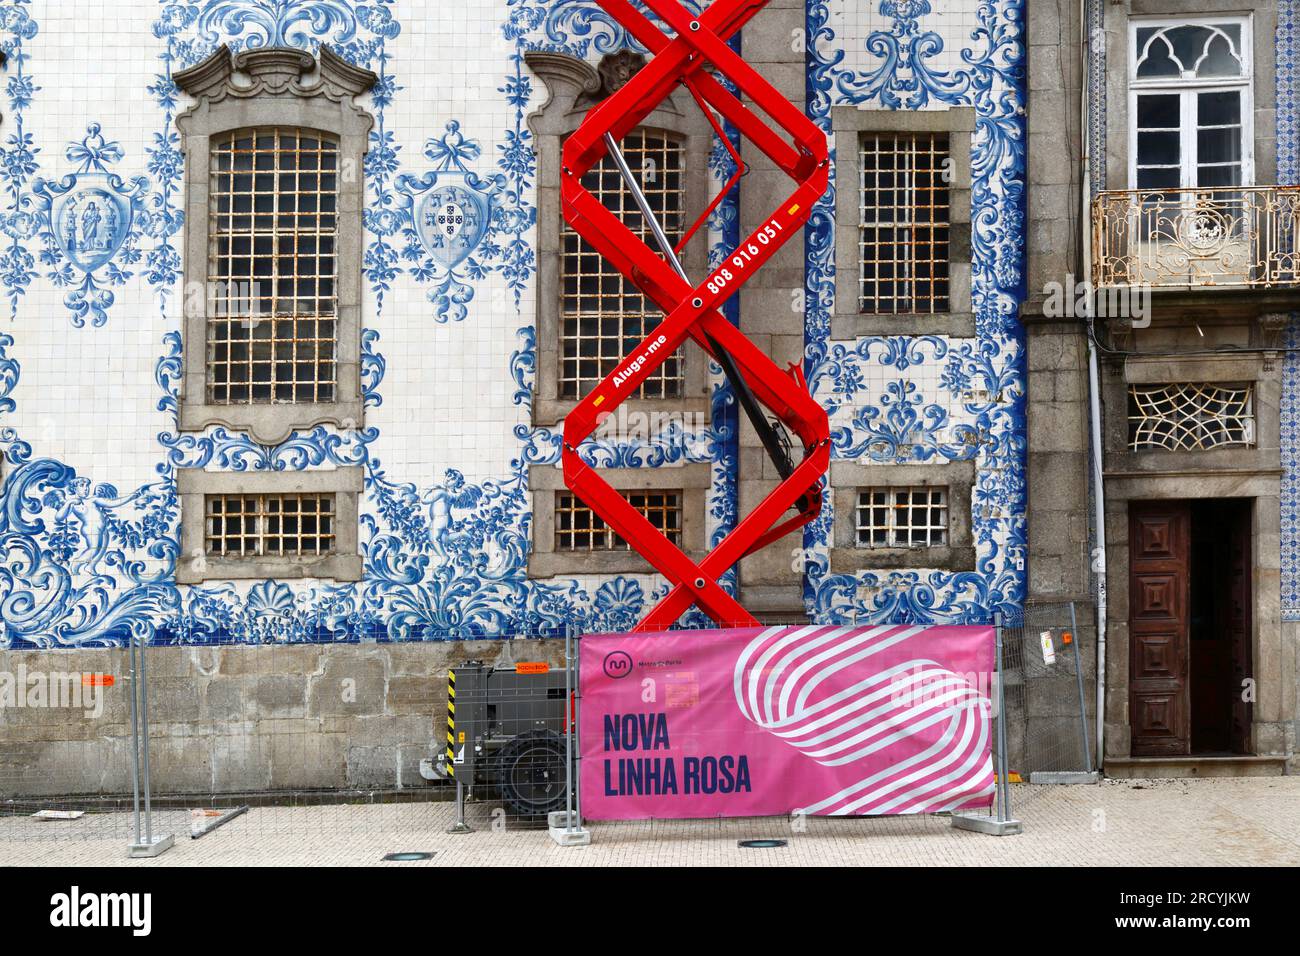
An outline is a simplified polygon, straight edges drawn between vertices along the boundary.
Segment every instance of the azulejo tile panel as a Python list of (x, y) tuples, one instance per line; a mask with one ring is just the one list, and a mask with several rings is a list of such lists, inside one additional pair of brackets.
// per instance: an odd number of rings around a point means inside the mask
[(830, 572), (828, 547), (833, 516), (827, 512), (805, 533), (805, 601), (811, 615), (836, 621), (985, 621), (1025, 600), (1025, 433), (1023, 335), (1016, 311), (1024, 297), (1025, 55), (1023, 2), (944, 4), (946, 16), (940, 19), (929, 0), (884, 0), (863, 15), (863, 6), (828, 0), (807, 5), (808, 112), (831, 134), (830, 110), (839, 104), (881, 109), (975, 108), (978, 123), (972, 142), (973, 299), (978, 337), (970, 340), (899, 336), (840, 343), (830, 340), (830, 317), (834, 308), (834, 190), (853, 186), (835, 183), (814, 214), (806, 245), (806, 374), (837, 424), (878, 364), (894, 369), (885, 393), (875, 396), (835, 433), (837, 457), (901, 462), (974, 459), (978, 473), (971, 506), (978, 565), (974, 571)]
[[(1283, 379), (1280, 415), (1280, 442), (1283, 471), (1281, 486), (1281, 599), (1283, 620), (1300, 622), (1300, 352), (1300, 319), (1293, 315), (1283, 339), (1287, 351), (1283, 360)], [(1279, 0), (1276, 45), (1277, 128), (1277, 174), (1279, 183), (1296, 183), (1300, 174), (1300, 65), (1300, 2), (1296, 0)]]
[[(530, 580), (525, 572), (532, 524), (528, 467), (558, 461), (558, 433), (529, 424), (535, 367), (536, 164), (526, 117), (545, 97), (523, 62), (528, 49), (556, 49), (594, 61), (630, 41), (592, 0), (502, 0), (457, 7), (392, 0), (121, 0), (123, 22), (148, 22), (131, 52), (154, 63), (150, 80), (105, 114), (91, 115), (53, 79), (89, 67), (50, 31), (93, 34), (98, 3), (0, 3), (0, 44), (7, 55), (0, 228), (0, 287), (13, 322), (0, 336), (0, 605), (4, 647), (116, 645), (133, 633), (154, 642), (419, 640), (628, 628), (665, 588), (655, 575)], [(1022, 296), (1024, 2), (873, 2), (865, 19), (858, 5), (811, 1), (807, 7), (806, 65), (809, 113), (827, 127), (830, 106), (848, 102), (888, 110), (974, 106), (975, 338), (896, 335), (836, 343), (828, 337), (834, 278), (831, 196), (820, 205), (806, 242), (806, 375), (834, 418), (837, 456), (884, 461), (975, 460), (976, 570), (831, 575), (826, 557), (829, 513), (805, 535), (807, 610), (821, 620), (981, 620), (1024, 599), (1024, 430), (1022, 344), (1016, 310)], [(175, 118), (186, 107), (172, 77), (225, 43), (234, 48), (325, 45), (381, 77), (364, 104), (376, 117), (366, 163), (365, 324), (362, 345), (366, 422), (358, 428), (314, 427), (270, 448), (221, 426), (183, 435), (174, 427), (181, 369), (183, 155)], [(180, 554), (175, 470), (278, 471), (360, 465), (365, 477), (360, 534), (365, 566), (363, 581), (223, 582), (177, 588), (174, 567), (204, 556)], [(710, 426), (636, 442), (593, 442), (583, 452), (600, 465), (663, 467), (708, 461), (716, 478), (708, 503), (708, 531), (715, 541), (736, 522), (737, 409), (715, 368)], [(111, 357), (103, 387), (151, 390), (113, 410), (110, 430), (146, 439), (148, 480), (121, 466), (103, 427), (57, 445), (47, 436), (84, 419), (91, 409), (41, 404), (37, 396), (60, 394), (42, 350), (89, 350)], [(708, 229), (716, 257), (739, 235), (735, 194), (717, 208)], [(730, 176), (727, 155), (719, 146), (709, 164), (716, 188)], [(460, 213), (450, 225), (435, 214), (450, 205)], [(860, 16), (838, 28), (831, 11)]]
[[(10, 420), (0, 434), (5, 456), (0, 587), (7, 646), (111, 644), (134, 632), (155, 641), (420, 639), (629, 627), (663, 584), (651, 576), (535, 582), (525, 576), (530, 520), (527, 466), (557, 458), (557, 436), (526, 426), (536, 348), (531, 318), (536, 169), (525, 116), (539, 101), (522, 59), (524, 50), (545, 46), (594, 57), (625, 39), (588, 4), (523, 2), (487, 5), (457, 22), (460, 37), (439, 33), (447, 18), (423, 4), (231, 0), (152, 4), (152, 35), (137, 38), (158, 63), (148, 91), (153, 124), (138, 172), (108, 123), (89, 117), (65, 157), (76, 166), (64, 176), (45, 172), (43, 150), (22, 122), (38, 105), (34, 44), (41, 35), (41, 6), (20, 0), (0, 7), (11, 74), (7, 89), (13, 132), (6, 149), (5, 291), (19, 328), (36, 320), (23, 306), (48, 285), (63, 289), (69, 323), (112, 327), (115, 285), (146, 284), (158, 309), (152, 378), (157, 408), (174, 426), (157, 435), (156, 479), (125, 493), (93, 473), (105, 464), (93, 454), (69, 463), (42, 456), (39, 422), (16, 413), (22, 369), (21, 336), (0, 337), (0, 409)], [(369, 293), (362, 382), (375, 424), (348, 430), (318, 427), (270, 448), (219, 426), (194, 436), (174, 430), (180, 371), (180, 257), (182, 156), (174, 119), (183, 106), (171, 75), (206, 58), (222, 42), (236, 50), (277, 44), (313, 48), (322, 43), (381, 76), (368, 104), (377, 119), (365, 168), (367, 187), (365, 275)], [(178, 553), (175, 470), (183, 466), (236, 471), (325, 468), (360, 464), (366, 474), (362, 535), (366, 572), (361, 585), (269, 581), (176, 588), (172, 582), (174, 563), (204, 559)], [(734, 417), (725, 388), (716, 387), (714, 426), (707, 435), (670, 434), (653, 442), (592, 444), (591, 460), (644, 467), (703, 460), (715, 463), (720, 492), (710, 505), (712, 531), (720, 535), (735, 517), (726, 499), (734, 458)], [(402, 65), (408, 63), (419, 91), (440, 89), (446, 67), (476, 49), (492, 50), (493, 98), (425, 129), (392, 127), (395, 100), (413, 97)], [(512, 413), (475, 432), (444, 428), (434, 454), (397, 456), (416, 473), (392, 475), (381, 459), (390, 431), (409, 445), (421, 436), (389, 410), (418, 402), (438, 424), (452, 422), (481, 389), (500, 391)], [(487, 330), (460, 344), (484, 352), (467, 371), (460, 355), (438, 355), (441, 374), (392, 376), (383, 335), (478, 322)], [(404, 30), (436, 38), (434, 56), (399, 58)], [(711, 229), (716, 244), (735, 229), (734, 198), (720, 206)], [(440, 231), (429, 210), (439, 202), (462, 210), (457, 229)], [(513, 442), (517, 449), (501, 475), (498, 449)], [(426, 378), (448, 383), (427, 402)]]

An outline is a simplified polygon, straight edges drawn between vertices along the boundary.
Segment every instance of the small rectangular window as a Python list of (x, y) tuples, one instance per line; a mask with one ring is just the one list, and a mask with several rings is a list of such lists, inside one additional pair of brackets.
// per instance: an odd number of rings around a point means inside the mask
[(311, 131), (279, 128), (257, 128), (214, 137), (211, 148), (209, 254), (210, 307), (208, 321), (208, 401), (213, 404), (334, 402), (336, 385), (338, 141)]
[[(593, 511), (574, 494), (567, 492), (557, 492), (554, 518), (555, 551), (629, 551), (629, 545)], [(682, 493), (677, 490), (667, 491), (655, 490), (622, 493), (632, 506), (643, 515), (674, 544), (682, 545)]]
[(242, 557), (288, 555), (326, 555), (335, 551), (335, 496), (331, 494), (217, 494), (205, 496), (206, 512), (206, 553), (213, 556)]
[(859, 492), (857, 515), (857, 546), (865, 548), (906, 548), (942, 546), (948, 544), (948, 489), (943, 487), (920, 486), (916, 487), (884, 487), (865, 489)]
[(949, 271), (950, 238), (949, 143), (947, 134), (867, 133), (860, 140), (860, 206), (861, 312), (881, 314), (937, 314), (949, 311), (950, 276)]
[[(562, 236), (559, 394), (562, 399), (578, 399), (589, 393), (662, 320), (662, 311), (565, 224)], [(670, 243), (677, 244), (685, 228), (685, 152), (683, 142), (660, 131), (636, 129), (626, 136), (620, 148)], [(583, 177), (582, 184), (636, 234), (658, 252), (651, 231), (612, 159), (607, 155)], [(640, 398), (671, 398), (680, 396), (685, 386), (681, 350), (677, 351), (647, 377), (636, 395)]]
[(1129, 447), (1131, 451), (1169, 450), (1173, 451), (1206, 450), (1222, 447), (1254, 445), (1253, 385), (1249, 383), (1171, 383), (1167, 384), (1137, 384), (1129, 386)]

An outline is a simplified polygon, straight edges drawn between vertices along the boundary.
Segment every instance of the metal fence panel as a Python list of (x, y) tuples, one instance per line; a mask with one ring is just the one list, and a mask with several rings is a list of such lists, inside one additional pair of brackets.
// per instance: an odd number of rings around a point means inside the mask
[(1081, 621), (1073, 603), (1027, 604), (1021, 613), (1008, 615), (1003, 621), (1006, 716), (1010, 770), (1026, 782), (1073, 782), (1088, 779), (1097, 769), (1090, 719), (1095, 707), (1093, 700), (1096, 665), (1095, 632), (1089, 621)]
[[(240, 841), (290, 838), (318, 844), (372, 842), (378, 852), (452, 829), (459, 815), (469, 829), (553, 826), (577, 843), (583, 826), (576, 782), (580, 768), (574, 718), (581, 705), (576, 636), (546, 641), (515, 634), (509, 639), (467, 642), (154, 646), (40, 652), (0, 651), (0, 669), (34, 686), (81, 688), (80, 706), (6, 706), (0, 714), (0, 850), (9, 862), (37, 860), (51, 841), (110, 841), (123, 856), (131, 845), (146, 850), (160, 837)], [(995, 704), (999, 818), (1024, 799), (1011, 780), (1095, 769), (1087, 733), (1095, 664), (1090, 627), (1071, 618), (1071, 605), (1034, 605), (1002, 625), (1003, 702)], [(755, 820), (750, 827), (721, 823), (719, 832), (784, 833), (777, 820)], [(1043, 633), (1050, 635), (1052, 654), (1044, 655)]]

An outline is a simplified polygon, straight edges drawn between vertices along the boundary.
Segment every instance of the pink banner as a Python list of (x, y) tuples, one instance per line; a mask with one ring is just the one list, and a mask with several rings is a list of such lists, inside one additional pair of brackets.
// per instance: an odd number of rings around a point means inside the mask
[(886, 626), (868, 627), (796, 626), (585, 637), (581, 642), (581, 794), (583, 815), (596, 819), (736, 817), (804, 813), (820, 815), (910, 814), (989, 807), (993, 798), (991, 689), (995, 635), (992, 626)]

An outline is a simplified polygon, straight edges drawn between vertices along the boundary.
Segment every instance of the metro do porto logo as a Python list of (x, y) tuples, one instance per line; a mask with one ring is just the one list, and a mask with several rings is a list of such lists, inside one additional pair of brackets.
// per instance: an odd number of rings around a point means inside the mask
[(629, 654), (623, 651), (615, 651), (605, 655), (603, 666), (605, 674), (612, 679), (619, 679), (627, 676), (632, 672), (633, 661)]

